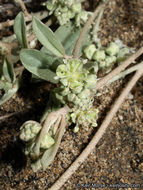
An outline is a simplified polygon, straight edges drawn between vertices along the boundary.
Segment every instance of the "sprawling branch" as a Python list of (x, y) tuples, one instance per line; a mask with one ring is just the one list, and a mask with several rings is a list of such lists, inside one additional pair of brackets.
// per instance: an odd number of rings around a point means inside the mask
[(116, 100), (111, 109), (107, 115), (99, 129), (92, 139), (88, 145), (80, 155), (72, 164), (66, 171), (53, 185), (49, 190), (59, 190), (61, 187), (70, 177), (78, 168), (85, 160), (88, 156), (94, 149), (97, 144), (102, 137), (109, 125), (112, 119), (115, 115), (126, 97), (138, 80), (143, 74), (143, 68), (138, 70), (129, 82), (128, 84), (122, 92), (118, 99)]
[(92, 15), (91, 17), (90, 15), (90, 17), (84, 26), (82, 30), (78, 40), (75, 46), (74, 52), (73, 55), (75, 58), (78, 57), (79, 52), (82, 42), (87, 31), (90, 27), (94, 20), (97, 16), (99, 13), (99, 12), (103, 10), (105, 5), (108, 1), (107, 2), (101, 1), (103, 2), (99, 4), (99, 5), (95, 10)]
[[(35, 13), (31, 13), (31, 15), (30, 16), (26, 16), (25, 19), (26, 22), (28, 22), (32, 20), (33, 16), (34, 16), (40, 19), (41, 20), (47, 17), (48, 16), (48, 12), (46, 11), (42, 11)], [(5, 22), (1, 22), (0, 25), (0, 30), (4, 29), (5, 27), (9, 27), (13, 25), (14, 25), (14, 20), (8, 20)]]
[(141, 47), (137, 52), (133, 54), (126, 60), (120, 65), (109, 73), (109, 74), (104, 77), (98, 81), (96, 86), (95, 91), (96, 91), (102, 87), (103, 86), (107, 84), (111, 79), (117, 75), (132, 63), (142, 54), (143, 54), (143, 47)]
[(15, 2), (19, 4), (22, 10), (25, 15), (25, 16), (30, 17), (31, 17), (31, 16), (28, 12), (26, 7), (23, 1), (21, 0), (14, 0)]
[[(40, 145), (43, 138), (46, 133), (48, 132), (52, 125), (56, 125), (57, 128), (57, 123), (60, 123), (59, 118), (61, 121), (61, 118), (65, 118), (66, 114), (67, 115), (69, 111), (70, 110), (68, 106), (66, 106), (62, 108), (57, 111), (51, 112), (47, 117), (45, 120), (44, 125), (43, 123), (43, 127), (37, 140), (36, 145), (34, 149), (34, 152), (37, 157), (39, 156), (40, 150)], [(65, 116), (63, 117), (61, 116)]]

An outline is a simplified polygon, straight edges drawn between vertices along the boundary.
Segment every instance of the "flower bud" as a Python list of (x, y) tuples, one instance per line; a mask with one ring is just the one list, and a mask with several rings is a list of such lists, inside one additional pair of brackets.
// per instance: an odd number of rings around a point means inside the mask
[(102, 61), (99, 63), (99, 67), (102, 68), (106, 68), (106, 61), (104, 61), (106, 60)]
[(116, 57), (114, 56), (107, 56), (105, 60), (106, 64), (106, 67), (110, 67), (112, 64), (116, 62)]
[(69, 19), (71, 19), (75, 17), (75, 13), (73, 11), (69, 10), (68, 9), (67, 15)]
[(43, 138), (41, 144), (40, 143), (40, 148), (44, 149), (48, 149), (49, 148), (55, 143), (54, 139), (50, 136), (48, 135), (50, 134), (46, 134)]
[(93, 54), (93, 58), (92, 56), (93, 60), (94, 60), (99, 62), (103, 60), (105, 60), (106, 55), (105, 54), (104, 50), (98, 50)]
[(62, 103), (65, 103), (64, 99), (65, 98), (57, 93), (55, 93), (56, 98)]
[(62, 9), (61, 7), (60, 12), (65, 13), (68, 11), (68, 8), (66, 7), (63, 8)]
[(115, 42), (111, 42), (109, 46), (106, 48), (106, 53), (111, 56), (112, 56), (116, 55), (119, 51), (119, 47)]
[(67, 99), (68, 97), (68, 101), (73, 102), (76, 96), (75, 94), (71, 93), (69, 95), (68, 93)]
[(77, 126), (75, 126), (73, 130), (74, 133), (77, 133), (79, 131), (79, 127)]
[(63, 78), (59, 81), (65, 86), (68, 86), (68, 82), (67, 78)]
[(85, 81), (86, 81), (85, 88), (89, 88), (90, 89), (95, 88), (97, 80), (97, 76), (93, 74), (92, 75), (88, 75)]
[(70, 87), (72, 90), (73, 91), (77, 92), (78, 93), (82, 90), (83, 86), (83, 84), (82, 83), (75, 80), (76, 79), (71, 79), (70, 82)]
[(96, 50), (96, 48), (94, 44), (92, 44), (88, 46), (84, 49), (85, 56), (90, 60), (91, 60), (93, 55)]
[(86, 116), (86, 118), (87, 122), (91, 123), (93, 127), (96, 127), (97, 126), (97, 122), (96, 122), (98, 115), (98, 109), (93, 109), (95, 110), (90, 110)]
[(82, 60), (76, 59), (72, 59), (72, 61), (71, 59), (69, 63), (70, 71), (70, 72), (81, 71), (81, 70), (83, 66), (82, 62), (80, 61)]
[(55, 8), (54, 4), (48, 1), (47, 3), (46, 1), (46, 5), (47, 9), (51, 11), (52, 10)]
[(64, 96), (68, 95), (70, 91), (69, 88), (64, 88), (61, 92), (60, 94), (63, 96)]
[(88, 19), (88, 15), (90, 14), (86, 11), (81, 11), (80, 14), (80, 19), (85, 23)]
[(117, 55), (117, 62), (121, 62), (125, 60), (127, 56), (128, 54), (129, 56), (130, 50), (129, 52), (129, 48), (124, 48), (120, 49), (120, 50)]
[(90, 97), (90, 90), (89, 89), (85, 89), (80, 93), (79, 93), (78, 97), (81, 99), (87, 99), (85, 98)]
[(75, 105), (79, 105), (81, 102), (81, 101), (76, 95), (74, 102)]
[(81, 86), (77, 86), (77, 87), (72, 89), (72, 92), (76, 94), (79, 94), (81, 91), (83, 87)]
[(77, 13), (76, 20), (76, 25), (79, 26), (80, 26), (81, 22), (85, 23), (88, 19), (88, 14), (90, 14), (86, 11), (81, 11), (78, 15)]
[(73, 4), (72, 7), (71, 7), (73, 12), (76, 13), (80, 13), (82, 8), (81, 5), (81, 3), (75, 3), (77, 4)]
[(60, 78), (64, 78), (67, 74), (67, 69), (66, 65), (62, 64), (58, 66), (56, 72), (57, 76)]
[(27, 122), (26, 122), (21, 126), (20, 131), (20, 139), (27, 142), (28, 141), (32, 140), (37, 135), (41, 129), (41, 125), (37, 122), (33, 121), (29, 121)]

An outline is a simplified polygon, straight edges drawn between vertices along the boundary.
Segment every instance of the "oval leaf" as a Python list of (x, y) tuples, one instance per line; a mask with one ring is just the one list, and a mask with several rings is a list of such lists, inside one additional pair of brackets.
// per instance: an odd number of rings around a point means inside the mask
[(4, 104), (4, 103), (10, 99), (17, 91), (19, 88), (19, 81), (17, 80), (13, 86), (13, 88), (12, 88), (7, 91), (7, 94), (6, 92), (0, 100), (0, 105)]
[(63, 25), (58, 28), (55, 33), (55, 34), (61, 42), (65, 49), (67, 55), (72, 55), (75, 45), (79, 37), (80, 33), (80, 29), (76, 29), (75, 31), (74, 26), (67, 24), (68, 25)]
[(20, 54), (20, 58), (25, 68), (32, 73), (37, 76), (47, 81), (49, 81), (53, 83), (58, 83), (58, 80), (56, 80), (53, 78), (57, 75), (49, 69), (49, 67), (51, 64), (46, 56), (46, 55), (41, 52), (37, 50), (29, 49), (24, 49), (26, 50), (22, 50)]
[(34, 172), (36, 172), (40, 169), (42, 168), (45, 171), (49, 165), (53, 162), (56, 155), (61, 142), (61, 140), (64, 134), (66, 123), (64, 118), (62, 118), (61, 123), (58, 130), (57, 130), (54, 140), (55, 140), (55, 144), (50, 147), (50, 148), (45, 151), (42, 157), (37, 160), (37, 161), (32, 164), (31, 165), (32, 168)]
[(65, 55), (65, 51), (61, 43), (54, 33), (53, 33), (51, 29), (45, 25), (39, 20), (36, 18), (34, 18), (33, 21), (33, 29), (35, 33), (35, 34), (40, 42), (44, 46), (55, 55), (59, 57), (63, 57), (61, 56)]
[(18, 41), (23, 48), (27, 48), (28, 46), (28, 45), (26, 37), (26, 26), (25, 22), (24, 15), (21, 11), (16, 17), (14, 23), (14, 32), (16, 36)]
[(3, 74), (5, 78), (8, 82), (13, 83), (15, 80), (15, 76), (13, 66), (7, 59), (4, 60), (3, 69)]

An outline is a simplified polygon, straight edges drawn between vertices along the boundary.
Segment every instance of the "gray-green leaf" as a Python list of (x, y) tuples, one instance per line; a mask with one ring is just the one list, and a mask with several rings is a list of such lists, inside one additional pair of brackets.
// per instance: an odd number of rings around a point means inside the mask
[(32, 73), (37, 76), (47, 81), (49, 81), (53, 83), (58, 83), (58, 80), (56, 80), (53, 78), (57, 75), (49, 69), (49, 68), (51, 64), (46, 56), (46, 55), (41, 52), (37, 50), (29, 49), (25, 49), (23, 50), (22, 50), (20, 54), (20, 58), (25, 68)]
[(27, 40), (26, 37), (26, 26), (25, 22), (24, 15), (21, 11), (16, 17), (14, 23), (14, 32), (17, 38), (17, 39), (22, 47), (25, 48), (29, 47), (28, 46)]
[(4, 60), (3, 69), (3, 73), (4, 77), (8, 82), (13, 83), (15, 80), (15, 76), (13, 66), (7, 59)]
[(51, 29), (45, 25), (39, 20), (36, 18), (34, 18), (33, 21), (33, 29), (38, 39), (41, 43), (44, 46), (55, 55), (59, 57), (63, 57), (65, 55), (65, 51), (61, 43), (54, 33), (53, 33)]
[(61, 140), (64, 133), (65, 128), (66, 124), (65, 120), (63, 117), (61, 121), (60, 127), (56, 133), (54, 140), (55, 140), (55, 144), (53, 145), (48, 149), (44, 152), (43, 156), (36, 161), (36, 162), (31, 165), (32, 168), (34, 172), (35, 172), (40, 169), (42, 168), (43, 170), (47, 170), (46, 169), (53, 161), (57, 153), (58, 149), (60, 145)]
[(79, 37), (80, 33), (80, 29), (78, 29), (74, 30), (74, 26), (67, 24), (68, 25), (63, 25), (58, 28), (55, 33), (55, 34), (61, 42), (65, 49), (67, 55), (72, 55), (75, 45)]
[(47, 170), (46, 169), (53, 161), (57, 153), (58, 149), (60, 145), (61, 140), (64, 133), (65, 128), (66, 124), (65, 120), (66, 119), (62, 118), (59, 130), (57, 131), (54, 139), (55, 140), (55, 144), (52, 146), (47, 150), (45, 152), (41, 159), (41, 163), (43, 170)]
[(17, 80), (13, 86), (13, 88), (9, 89), (3, 96), (0, 100), (0, 105), (4, 104), (4, 103), (10, 99), (17, 91), (19, 88), (19, 81)]

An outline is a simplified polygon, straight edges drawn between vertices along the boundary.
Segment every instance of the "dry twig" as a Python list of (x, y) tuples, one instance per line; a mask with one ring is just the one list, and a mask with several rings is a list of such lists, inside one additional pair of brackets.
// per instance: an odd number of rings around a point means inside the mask
[[(28, 22), (32, 20), (33, 16), (37, 17), (41, 20), (48, 16), (48, 12), (46, 11), (42, 11), (35, 13), (31, 13), (31, 15), (27, 17), (26, 15), (25, 20), (27, 22)], [(14, 25), (14, 20), (8, 20), (5, 22), (1, 22), (0, 25), (0, 30), (1, 30), (6, 27), (10, 27), (10, 26)]]
[(9, 54), (13, 48), (16, 48), (18, 44), (16, 43), (18, 42), (7, 43), (0, 41), (0, 48), (7, 48), (5, 49), (9, 52), (6, 52)]
[(6, 119), (10, 117), (15, 116), (24, 112), (25, 111), (18, 111), (16, 112), (7, 114), (3, 116), (0, 116), (0, 121)]
[(25, 16), (30, 17), (32, 16), (28, 13), (28, 12), (26, 7), (23, 1), (21, 0), (14, 0), (15, 2), (19, 4), (21, 8), (25, 15)]
[(83, 152), (80, 155), (72, 164), (66, 171), (53, 185), (49, 190), (57, 190), (61, 188), (61, 187), (70, 177), (78, 168), (85, 160), (88, 156), (93, 150), (105, 132), (110, 123), (112, 119), (115, 115), (123, 102), (125, 98), (131, 90), (138, 80), (143, 74), (143, 68), (138, 70), (129, 82), (126, 87), (122, 92), (120, 96), (118, 98), (113, 105), (111, 109), (107, 115), (99, 129), (90, 142)]

